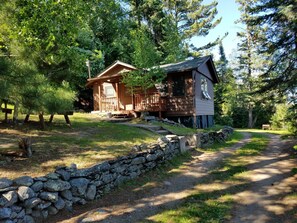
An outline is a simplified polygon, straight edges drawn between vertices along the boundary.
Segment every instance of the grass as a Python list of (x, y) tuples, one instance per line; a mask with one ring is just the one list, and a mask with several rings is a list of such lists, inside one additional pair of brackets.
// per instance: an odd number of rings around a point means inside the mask
[(238, 129), (238, 131), (243, 132), (261, 133), (276, 134), (284, 136), (288, 136), (292, 134), (287, 130), (270, 130), (254, 129)]
[(239, 141), (243, 139), (243, 134), (237, 131), (234, 131), (234, 133), (232, 135), (224, 144), (215, 142), (215, 143), (204, 148), (198, 148), (199, 151), (204, 152), (215, 152), (225, 148), (231, 147), (232, 146), (239, 142)]
[[(53, 124), (47, 127), (45, 131), (39, 131), (39, 125), (33, 122), (28, 125), (23, 125), (13, 128), (8, 125), (0, 125), (0, 153), (6, 153), (12, 151), (18, 151), (18, 137), (31, 137), (33, 142), (32, 148), (34, 149), (33, 157), (29, 159), (21, 158), (15, 158), (0, 156), (0, 177), (5, 177), (14, 178), (23, 175), (38, 176), (43, 175), (53, 170), (58, 166), (69, 165), (74, 162), (81, 168), (87, 167), (99, 162), (117, 157), (129, 153), (134, 145), (145, 143), (153, 143), (159, 136), (150, 132), (137, 128), (101, 121), (96, 115), (76, 113), (70, 117), (72, 124), (71, 128), (67, 126), (62, 116), (55, 116)], [(32, 115), (29, 120), (37, 121), (38, 117)], [(46, 121), (49, 117), (45, 116)]]
[(134, 189), (141, 187), (143, 191), (143, 189), (148, 189), (151, 187), (156, 186), (162, 184), (164, 180), (168, 178), (181, 172), (182, 169), (186, 162), (188, 162), (192, 160), (192, 155), (189, 151), (179, 155), (168, 161), (155, 169), (154, 170), (147, 173), (136, 180), (130, 180), (124, 183), (120, 186), (120, 190), (126, 190), (128, 186), (129, 187), (132, 188), (136, 188)]
[(247, 173), (247, 166), (249, 163), (249, 158), (260, 153), (268, 144), (268, 138), (264, 135), (256, 133), (252, 133), (251, 141), (238, 150), (231, 157), (224, 159), (218, 167), (210, 171), (210, 173), (202, 183), (196, 186), (196, 190), (191, 196), (187, 197), (181, 205), (174, 209), (164, 211), (143, 222), (156, 222), (160, 223), (164, 222), (175, 223), (186, 223), (203, 222), (207, 223), (210, 222), (214, 223), (227, 221), (231, 219), (231, 211), (234, 204), (234, 195), (238, 192), (242, 191), (247, 185), (247, 180), (241, 176)]

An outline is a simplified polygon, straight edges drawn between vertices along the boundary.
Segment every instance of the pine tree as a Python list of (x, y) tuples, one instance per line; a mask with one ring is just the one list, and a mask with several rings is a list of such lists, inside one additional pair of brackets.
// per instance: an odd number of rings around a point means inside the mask
[(273, 62), (268, 67), (263, 76), (265, 85), (261, 88), (262, 91), (268, 91), (272, 89), (278, 89), (279, 92), (284, 93), (288, 91), (296, 92), (297, 80), (297, 52), (297, 22), (296, 17), (297, 7), (296, 0), (259, 0), (256, 5), (249, 6), (248, 11), (250, 15), (247, 21), (249, 25), (266, 27), (264, 28), (265, 39), (257, 36), (254, 37), (260, 42), (261, 46), (259, 51), (261, 54), (265, 54), (269, 56)]

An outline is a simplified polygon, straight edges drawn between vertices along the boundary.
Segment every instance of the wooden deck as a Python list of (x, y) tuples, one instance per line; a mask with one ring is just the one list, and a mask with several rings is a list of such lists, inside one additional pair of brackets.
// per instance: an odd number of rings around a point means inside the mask
[(152, 112), (165, 111), (166, 109), (166, 99), (159, 96), (161, 95), (157, 94), (153, 94), (145, 96), (146, 95), (140, 94), (136, 94), (134, 98), (135, 108), (134, 110), (137, 111), (148, 111)]

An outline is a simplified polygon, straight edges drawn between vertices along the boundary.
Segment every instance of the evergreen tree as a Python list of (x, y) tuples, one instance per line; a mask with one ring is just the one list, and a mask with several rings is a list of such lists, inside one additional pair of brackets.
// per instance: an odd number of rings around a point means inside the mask
[(247, 22), (251, 25), (255, 25), (265, 27), (264, 31), (265, 37), (253, 36), (261, 43), (260, 53), (270, 56), (271, 60), (273, 61), (263, 75), (265, 84), (261, 90), (265, 91), (277, 88), (279, 92), (283, 93), (289, 90), (296, 92), (297, 80), (297, 75), (296, 71), (297, 67), (297, 56), (296, 52), (297, 46), (297, 26), (296, 15), (297, 7), (296, 0), (259, 0), (256, 4), (249, 6), (248, 11), (250, 15)]

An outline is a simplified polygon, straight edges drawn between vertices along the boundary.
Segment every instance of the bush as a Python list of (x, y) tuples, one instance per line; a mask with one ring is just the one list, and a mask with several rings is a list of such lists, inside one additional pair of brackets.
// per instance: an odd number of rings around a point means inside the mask
[(230, 116), (226, 116), (224, 114), (223, 116), (219, 116), (215, 118), (215, 123), (219, 125), (226, 126), (233, 126), (233, 120)]

